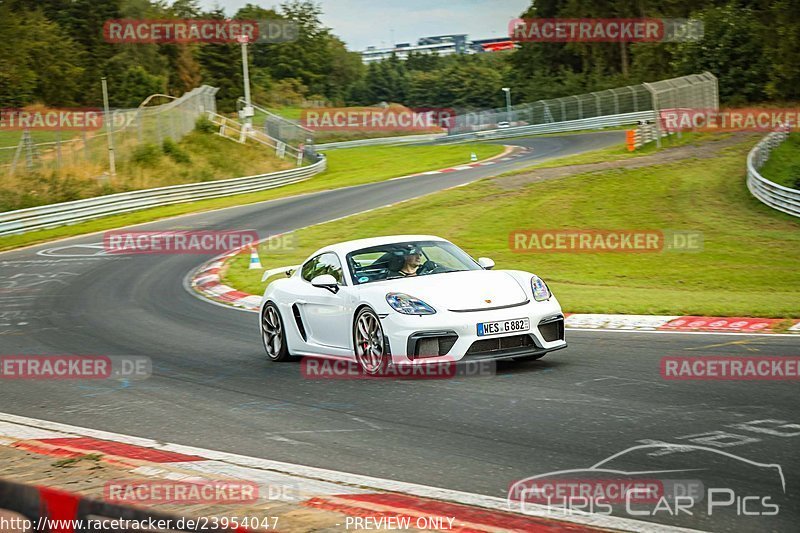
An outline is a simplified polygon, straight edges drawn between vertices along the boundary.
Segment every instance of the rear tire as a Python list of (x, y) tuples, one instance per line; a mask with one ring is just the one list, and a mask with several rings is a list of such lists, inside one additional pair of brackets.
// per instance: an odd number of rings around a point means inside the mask
[(268, 357), (271, 361), (278, 362), (289, 361), (291, 358), (286, 340), (286, 332), (284, 326), (283, 321), (277, 306), (272, 302), (268, 302), (264, 307), (261, 314), (261, 323), (262, 341)]
[(391, 356), (387, 352), (385, 338), (379, 318), (371, 308), (365, 306), (356, 314), (353, 328), (354, 350), (357, 361), (363, 371), (368, 375), (379, 375), (391, 364)]

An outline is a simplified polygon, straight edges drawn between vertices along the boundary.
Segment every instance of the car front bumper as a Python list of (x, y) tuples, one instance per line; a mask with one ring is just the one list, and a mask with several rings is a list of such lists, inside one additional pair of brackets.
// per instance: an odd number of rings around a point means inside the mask
[[(555, 298), (542, 302), (531, 301), (523, 305), (499, 309), (463, 312), (444, 310), (432, 315), (406, 315), (393, 311), (380, 317), (394, 363), (428, 362), (493, 360), (540, 355), (566, 347), (564, 335), (564, 317)], [(512, 320), (529, 318), (529, 330), (494, 335), (478, 336), (478, 323)]]

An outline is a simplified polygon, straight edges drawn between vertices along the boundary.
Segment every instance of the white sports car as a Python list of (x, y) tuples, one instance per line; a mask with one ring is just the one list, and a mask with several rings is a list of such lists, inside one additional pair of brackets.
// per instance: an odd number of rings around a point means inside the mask
[(283, 361), (295, 356), (306, 356), (355, 359), (367, 374), (377, 374), (392, 364), (511, 358), (539, 358), (551, 351), (565, 348), (564, 318), (559, 304), (543, 280), (528, 272), (513, 270), (492, 270), (494, 262), (487, 258), (474, 259), (451, 242), (435, 236), (402, 235), (349, 241), (325, 247), (312, 254), (302, 265), (265, 271), (264, 279), (283, 271), (287, 277), (269, 283), (262, 298), (260, 314), (262, 339), (268, 356), (272, 361)]

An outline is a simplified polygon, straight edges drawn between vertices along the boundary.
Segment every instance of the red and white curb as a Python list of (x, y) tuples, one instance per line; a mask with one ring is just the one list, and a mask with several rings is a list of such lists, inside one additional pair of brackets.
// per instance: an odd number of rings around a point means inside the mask
[(393, 179), (401, 179), (421, 175), (431, 175), (466, 170), (477, 167), (493, 165), (498, 161), (508, 161), (524, 155), (532, 149), (518, 146), (506, 146), (502, 153), (482, 161), (443, 169), (415, 174)]
[[(0, 413), (0, 444), (48, 456), (75, 457), (90, 454), (101, 454), (102, 460), (135, 467), (132, 473), (179, 481), (201, 481), (211, 476), (253, 482), (262, 487), (285, 485), (296, 488), (291, 500), (307, 507), (337, 512), (352, 516), (403, 517), (417, 518), (436, 516), (453, 518), (454, 525), (432, 529), (461, 532), (551, 532), (561, 531), (584, 532), (607, 530), (650, 532), (684, 532), (695, 531), (625, 518), (574, 511), (568, 516), (554, 516), (544, 505), (526, 504), (524, 513), (510, 508), (506, 499), (410, 483), (389, 480), (181, 445), (8, 414)], [(196, 477), (184, 475), (185, 470), (198, 473)], [(260, 490), (259, 494), (276, 494)]]
[[(594, 314), (567, 314), (565, 326), (572, 329), (631, 331), (686, 332), (757, 334), (776, 334), (776, 328), (786, 323), (786, 319), (769, 318), (682, 316)], [(800, 334), (800, 320), (795, 319), (792, 326), (785, 332), (791, 334)]]
[(204, 264), (191, 275), (189, 282), (191, 289), (213, 302), (222, 304), (249, 311), (258, 311), (260, 307), (260, 296), (248, 294), (221, 283), (219, 274), (226, 261), (232, 258), (242, 251), (237, 249), (217, 257)]

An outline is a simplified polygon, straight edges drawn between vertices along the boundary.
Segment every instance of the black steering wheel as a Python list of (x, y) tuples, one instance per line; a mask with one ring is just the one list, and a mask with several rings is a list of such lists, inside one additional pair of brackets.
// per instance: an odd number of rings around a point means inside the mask
[(427, 260), (421, 265), (417, 271), (417, 275), (431, 273), (435, 271), (440, 265), (431, 260)]

